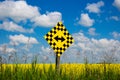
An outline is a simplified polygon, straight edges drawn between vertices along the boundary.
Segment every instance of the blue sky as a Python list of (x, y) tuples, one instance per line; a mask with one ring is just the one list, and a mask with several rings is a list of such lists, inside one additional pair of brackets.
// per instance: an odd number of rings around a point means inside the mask
[[(0, 3), (0, 49), (1, 55), (9, 57), (15, 50), (22, 59), (23, 57), (22, 53), (31, 53), (25, 55), (29, 55), (40, 54), (43, 56), (41, 58), (44, 62), (44, 59), (49, 59), (54, 55), (49, 55), (50, 51), (53, 53), (53, 52), (43, 37), (50, 29), (56, 25), (58, 21), (62, 21), (63, 23), (75, 40), (74, 44), (69, 48), (66, 51), (62, 58), (63, 62), (83, 62), (83, 56), (85, 57), (87, 56), (91, 63), (92, 60), (90, 56), (90, 50), (95, 55), (93, 56), (101, 58), (100, 59), (96, 61), (104, 60), (105, 55), (101, 53), (105, 52), (104, 53), (108, 50), (110, 51), (117, 47), (115, 50), (114, 55), (116, 59), (120, 54), (119, 55), (120, 47), (119, 49), (120, 43), (120, 0), (69, 0), (71, 1), (64, 0), (66, 1), (58, 0), (28, 0), (24, 1), (24, 0), (19, 1), (13, 0), (9, 1), (5, 1), (1, 0)], [(79, 52), (82, 56), (80, 60), (76, 56)], [(3, 54), (3, 51), (6, 46), (6, 52), (4, 52), (9, 54)], [(67, 60), (63, 60), (65, 59), (64, 57), (65, 55), (69, 56)], [(110, 57), (114, 53), (109, 52)], [(53, 59), (55, 58), (51, 59), (51, 62), (55, 60)], [(13, 46), (16, 45), (17, 49)], [(71, 52), (73, 49), (74, 53)], [(83, 54), (86, 53), (86, 55)], [(94, 61), (96, 60), (95, 58)]]

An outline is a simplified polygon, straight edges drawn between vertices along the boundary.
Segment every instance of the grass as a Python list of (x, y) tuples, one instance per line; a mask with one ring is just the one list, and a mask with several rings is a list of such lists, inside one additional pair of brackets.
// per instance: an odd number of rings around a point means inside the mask
[(55, 70), (55, 64), (38, 64), (34, 63), (32, 64), (1, 64), (0, 69), (0, 80), (120, 80), (120, 64), (62, 64), (60, 65), (61, 69), (60, 70), (60, 74), (57, 74)]

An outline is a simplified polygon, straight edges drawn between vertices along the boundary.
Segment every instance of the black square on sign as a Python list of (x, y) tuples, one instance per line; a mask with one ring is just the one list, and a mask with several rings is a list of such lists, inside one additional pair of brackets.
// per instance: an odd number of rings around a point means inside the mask
[(69, 35), (69, 33), (66, 34)]
[(63, 27), (63, 24), (60, 25)]
[(52, 34), (49, 36), (52, 37)]
[(52, 45), (52, 43), (49, 44)]
[(66, 35), (66, 32), (63, 34)]
[(69, 43), (69, 41), (66, 42)]
[(59, 26), (57, 29), (60, 30)]
[(56, 30), (56, 27), (54, 27), (54, 30)]
[(52, 41), (52, 38), (49, 40)]
[(66, 38), (69, 39), (69, 37)]
[(65, 51), (65, 48), (62, 49)]
[(67, 45), (63, 44), (64, 47)]
[(46, 34), (47, 38), (49, 35), (50, 34)]
[(46, 38), (47, 41), (50, 39)]
[(60, 26), (59, 22), (57, 25)]
[(54, 47), (56, 44), (57, 43), (53, 43)]
[(63, 31), (63, 28), (61, 28), (61, 31)]
[(72, 41), (69, 42), (72, 44)]
[(52, 30), (49, 32), (52, 33)]
[(54, 34), (56, 34), (56, 31), (54, 31)]
[(64, 31), (67, 31), (65, 28)]
[(58, 46), (57, 49), (58, 50), (59, 50)]
[(69, 45), (66, 46), (69, 47)]
[(59, 49), (62, 50), (62, 48)]
[(55, 50), (55, 47), (52, 48)]
[(71, 37), (70, 39), (72, 40), (74, 38)]
[(59, 53), (62, 54), (62, 52)]

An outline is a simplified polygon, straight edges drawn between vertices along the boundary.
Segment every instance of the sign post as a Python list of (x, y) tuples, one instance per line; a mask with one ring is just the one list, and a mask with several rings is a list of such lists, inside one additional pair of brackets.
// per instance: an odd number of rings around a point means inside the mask
[(60, 71), (60, 56), (56, 54), (56, 67), (55, 68), (58, 74)]
[(68, 31), (62, 23), (63, 22), (58, 22), (56, 26), (51, 29), (50, 32), (47, 33), (44, 37), (47, 41), (48, 43), (53, 49), (56, 54), (56, 70), (59, 71), (60, 69), (60, 57), (62, 54), (74, 41), (73, 37), (70, 35)]

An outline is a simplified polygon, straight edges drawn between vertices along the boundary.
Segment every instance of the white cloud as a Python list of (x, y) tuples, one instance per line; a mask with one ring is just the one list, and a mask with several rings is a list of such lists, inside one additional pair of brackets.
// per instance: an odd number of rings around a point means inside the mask
[(117, 16), (111, 16), (110, 19), (117, 21), (119, 21), (119, 17)]
[(51, 12), (49, 13), (50, 12), (47, 13), (36, 17), (31, 21), (35, 22), (35, 25), (39, 26), (52, 27), (56, 25), (56, 23), (62, 20), (62, 14), (59, 12)]
[(0, 45), (0, 52), (5, 53), (10, 53), (15, 52), (17, 51), (13, 48), (6, 47), (8, 46), (6, 45)]
[(25, 44), (38, 44), (38, 40), (37, 42), (36, 38), (32, 37), (28, 37), (21, 34), (20, 35), (16, 35), (12, 36), (12, 35), (9, 36), (10, 42), (10, 43), (14, 45), (15, 43), (15, 45), (19, 45), (20, 43)]
[[(97, 60), (94, 59), (94, 62), (99, 61), (103, 59), (103, 55), (104, 56), (107, 54), (112, 57), (119, 59), (119, 58), (116, 57), (120, 56), (119, 52), (120, 50), (120, 41), (112, 39), (109, 39), (111, 40), (105, 38), (97, 39), (92, 38), (92, 39), (89, 38), (84, 35), (84, 34), (80, 32), (78, 33), (73, 34), (73, 37), (75, 41), (73, 45), (73, 47), (72, 45), (69, 51), (69, 53), (72, 53), (70, 52), (72, 49), (76, 49), (77, 52), (75, 52), (73, 53), (78, 53), (78, 50), (79, 51), (80, 51), (79, 53), (82, 54), (80, 55), (82, 59), (82, 56), (87, 56), (87, 58), (93, 58), (89, 55), (92, 55), (93, 57), (93, 54), (96, 59), (97, 57)], [(76, 56), (78, 56), (77, 54)]]
[[(117, 45), (119, 44), (120, 45), (120, 43), (119, 41), (112, 39), (109, 40), (105, 38), (98, 39), (98, 40), (93, 38), (91, 39), (85, 36), (83, 33), (80, 32), (78, 33), (73, 34), (74, 40), (75, 40), (75, 44), (73, 45), (81, 47), (77, 44), (82, 44), (82, 48), (84, 44), (84, 47), (85, 45), (84, 49), (87, 48), (87, 49), (96, 50), (93, 48), (103, 49), (104, 47), (108, 48), (113, 46), (112, 44), (114, 44), (114, 46)], [(118, 44), (117, 44), (117, 43), (118, 43)]]
[(120, 33), (119, 33), (115, 31), (113, 33), (112, 31), (112, 36), (116, 39), (120, 39)]
[(7, 48), (6, 51), (8, 53), (14, 52), (17, 51), (13, 48)]
[(120, 10), (120, 0), (114, 0), (113, 5), (114, 6)]
[(16, 22), (18, 23), (22, 21), (27, 22), (25, 21), (29, 20), (35, 24), (37, 26), (48, 27), (55, 26), (57, 22), (62, 20), (62, 15), (61, 13), (56, 11), (52, 12), (48, 12), (45, 14), (40, 14), (39, 9), (38, 11), (38, 7), (29, 5), (25, 2), (27, 1), (2, 1), (4, 2), (0, 2), (0, 20), (4, 20), (3, 21), (7, 19), (9, 19), (7, 20), (11, 19)]
[(18, 22), (24, 20), (22, 21), (29, 19), (30, 19), (34, 17), (41, 15), (40, 14), (37, 7), (34, 6), (34, 7), (30, 5), (29, 5), (24, 1), (2, 1), (4, 2), (0, 2), (0, 19), (9, 18), (13, 19), (13, 20)]
[(88, 43), (90, 41), (89, 38), (85, 37), (83, 33), (80, 32), (78, 33), (73, 34), (73, 39), (74, 37), (75, 42), (73, 46), (83, 48), (81, 49), (86, 49), (87, 47), (86, 48), (86, 43)]
[(100, 13), (102, 11), (100, 9), (103, 5), (104, 7), (104, 2), (102, 1), (98, 1), (100, 2), (89, 4), (87, 4), (86, 10), (88, 10), (90, 12), (96, 13)]
[(88, 27), (92, 26), (94, 22), (94, 19), (91, 19), (88, 14), (86, 14), (82, 13), (81, 16), (79, 23), (80, 25)]
[(1, 29), (14, 32), (27, 32), (32, 33), (33, 31), (33, 29), (24, 29), (23, 27), (16, 24), (11, 21), (9, 22), (4, 22), (1, 24), (0, 25), (0, 29)]
[(95, 33), (96, 29), (94, 28), (89, 28), (88, 30), (88, 34), (92, 35), (93, 36), (97, 35), (96, 31)]
[(50, 53), (51, 49), (48, 47), (46, 47), (42, 46), (41, 48), (41, 52), (42, 51), (46, 53)]

